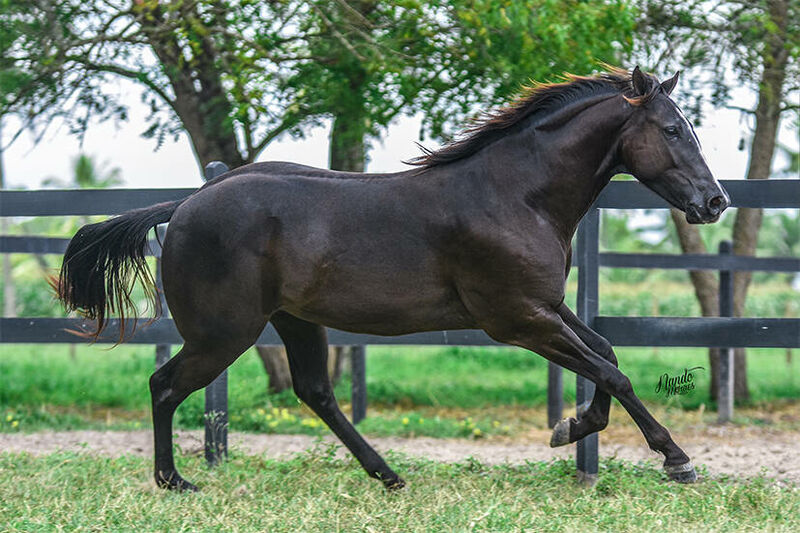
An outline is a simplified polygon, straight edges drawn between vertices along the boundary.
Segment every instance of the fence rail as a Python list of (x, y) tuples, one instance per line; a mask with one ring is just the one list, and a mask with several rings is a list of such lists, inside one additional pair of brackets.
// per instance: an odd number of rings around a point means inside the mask
[[(613, 344), (632, 346), (776, 347), (800, 347), (800, 319), (647, 317), (622, 317), (598, 316), (598, 269), (602, 267), (716, 270), (725, 275), (733, 271), (800, 271), (800, 259), (741, 257), (727, 254), (683, 255), (599, 253), (599, 209), (669, 208), (660, 197), (637, 182), (614, 181), (605, 188), (581, 224), (574, 263), (578, 270), (578, 315)], [(183, 198), (196, 189), (115, 189), (102, 190), (0, 191), (0, 216), (114, 215), (132, 209)], [(0, 343), (71, 343), (84, 341), (66, 331), (86, 329), (90, 325), (79, 319), (29, 317), (0, 319)], [(732, 207), (800, 208), (800, 180), (727, 180), (722, 182), (731, 197)], [(419, 333), (395, 337), (355, 334), (329, 329), (330, 344), (353, 345), (387, 344), (400, 345), (498, 345), (482, 331), (467, 330)], [(0, 236), (0, 253), (61, 254), (69, 239), (27, 236)], [(141, 327), (129, 342), (161, 345), (162, 359), (165, 345), (183, 343), (171, 319), (163, 318)], [(563, 412), (563, 389), (561, 369), (551, 363), (548, 374), (548, 417), (552, 425)], [(578, 442), (577, 457), (579, 475), (590, 480), (597, 472), (597, 433)], [(594, 392), (594, 384), (578, 376), (577, 389), (578, 404), (591, 399)], [(119, 322), (113, 319), (100, 342), (115, 342), (119, 335)], [(259, 338), (258, 344), (280, 344), (277, 333), (269, 326)], [(723, 377), (720, 385), (730, 394), (731, 376)], [(364, 369), (354, 368), (362, 378), (353, 388), (362, 392)], [(730, 362), (731, 350), (721, 350), (725, 364)], [(154, 244), (153, 254), (158, 255), (160, 248)], [(359, 399), (359, 410), (365, 409), (365, 404)], [(220, 396), (218, 388), (211, 396)]]
[[(756, 257), (709, 254), (671, 254), (603, 252), (598, 254), (600, 267), (621, 268), (700, 270), (763, 271), (780, 272), (800, 272), (800, 258), (770, 257)], [(34, 236), (0, 236), (0, 253), (64, 254), (70, 239)], [(160, 257), (160, 247), (155, 241), (150, 241), (146, 255)], [(578, 267), (577, 257), (573, 257), (573, 267)]]
[[(128, 210), (183, 198), (193, 193), (196, 189), (182, 188), (127, 189), (118, 189), (72, 190), (0, 190), (0, 211), (3, 216), (33, 216), (108, 215), (118, 214)], [(787, 179), (783, 180), (725, 180), (721, 182), (730, 195), (733, 207), (797, 208), (800, 189), (800, 180)], [(669, 207), (663, 199), (636, 181), (612, 181), (599, 195), (595, 207), (599, 208), (632, 209), (657, 209)]]
[[(800, 320), (783, 318), (736, 318), (718, 317), (696, 318), (674, 317), (622, 317), (596, 316), (593, 328), (616, 346), (690, 347), (797, 347), (800, 342)], [(91, 330), (93, 322), (75, 318), (28, 318), (3, 318), (0, 322), (0, 343), (87, 343), (86, 339), (71, 333)], [(391, 337), (359, 334), (330, 329), (327, 334), (331, 345), (416, 345), (489, 346), (501, 345), (480, 330), (463, 330), (424, 332)], [(161, 318), (148, 324), (148, 319), (141, 319), (135, 323), (136, 331), (133, 337), (134, 323), (129, 321), (126, 328), (127, 344), (183, 344), (182, 340), (171, 319)], [(111, 319), (98, 344), (115, 344), (119, 337), (119, 320)], [(283, 345), (277, 334), (269, 324), (255, 343), (261, 345)]]

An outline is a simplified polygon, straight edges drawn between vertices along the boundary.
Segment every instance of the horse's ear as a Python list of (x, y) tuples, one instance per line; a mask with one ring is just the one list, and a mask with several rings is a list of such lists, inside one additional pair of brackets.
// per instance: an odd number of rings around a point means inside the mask
[(648, 90), (648, 80), (637, 64), (632, 73), (632, 80), (635, 96), (641, 96), (647, 94)]
[(664, 92), (669, 95), (672, 92), (676, 85), (681, 71), (677, 71), (674, 76), (667, 80), (661, 83), (661, 87)]

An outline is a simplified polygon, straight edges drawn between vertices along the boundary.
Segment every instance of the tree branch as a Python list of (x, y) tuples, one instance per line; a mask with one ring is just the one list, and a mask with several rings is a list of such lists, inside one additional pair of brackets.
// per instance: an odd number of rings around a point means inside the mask
[(756, 111), (751, 109), (733, 105), (726, 105), (725, 107), (726, 109), (735, 110), (739, 111), (746, 114), (755, 115)]
[(167, 104), (175, 111), (174, 102), (164, 90), (147, 77), (145, 73), (138, 71), (128, 69), (119, 65), (95, 63), (90, 60), (84, 58), (67, 56), (68, 59), (82, 65), (87, 69), (92, 71), (113, 73), (132, 80), (138, 81), (154, 92)]

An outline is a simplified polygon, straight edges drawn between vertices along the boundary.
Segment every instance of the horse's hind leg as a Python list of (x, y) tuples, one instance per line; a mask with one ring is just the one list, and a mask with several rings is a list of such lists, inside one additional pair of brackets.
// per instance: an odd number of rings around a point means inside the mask
[(298, 397), (312, 409), (330, 428), (348, 448), (371, 477), (381, 480), (387, 488), (394, 489), (404, 487), (404, 482), (360, 435), (340, 410), (334, 396), (327, 369), (327, 358), (328, 354), (326, 333), (323, 327), (300, 319), (279, 311), (270, 319), (286, 346), (294, 389)]
[(157, 370), (150, 379), (154, 433), (155, 461), (155, 481), (160, 487), (183, 491), (194, 491), (198, 488), (182, 478), (175, 468), (172, 445), (172, 423), (175, 410), (191, 393), (208, 385), (214, 379), (251, 345), (255, 337), (235, 342), (207, 342), (200, 344), (186, 343), (178, 354)]
[(188, 275), (176, 280), (176, 276), (165, 277), (165, 287), (168, 280), (172, 283), (173, 292), (167, 294), (174, 320), (185, 341), (179, 353), (155, 372), (150, 379), (154, 430), (155, 458), (155, 477), (158, 485), (169, 489), (196, 490), (195, 486), (183, 479), (175, 469), (172, 446), (172, 424), (174, 411), (191, 393), (208, 385), (254, 343), (266, 324), (268, 317), (263, 313), (257, 291), (241, 289), (237, 291), (237, 280), (247, 279), (242, 276), (233, 276), (211, 288)]
[[(552, 447), (562, 446), (579, 440), (591, 434), (605, 429), (608, 422), (611, 396), (601, 389), (597, 388), (590, 404), (587, 402), (578, 406), (577, 420), (571, 417), (559, 421), (554, 428), (550, 443)], [(568, 327), (590, 348), (616, 367), (617, 363), (617, 358), (612, 347), (609, 342), (582, 322), (563, 302), (556, 311)]]

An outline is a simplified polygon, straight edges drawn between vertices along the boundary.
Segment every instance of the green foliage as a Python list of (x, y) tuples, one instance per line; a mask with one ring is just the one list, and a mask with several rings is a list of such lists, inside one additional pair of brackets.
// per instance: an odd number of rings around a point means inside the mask
[(126, 120), (128, 104), (106, 89), (105, 81), (116, 75), (138, 83), (152, 112), (145, 135), (160, 142), (186, 128), (201, 159), (225, 158), (234, 166), (253, 159), (273, 139), (284, 132), (301, 137), (306, 128), (331, 115), (349, 114), (362, 122), (362, 133), (375, 135), (401, 112), (425, 114), (425, 125), (435, 136), (480, 106), (500, 101), (531, 78), (544, 79), (565, 70), (587, 73), (601, 60), (614, 63), (630, 46), (635, 14), (626, 1), (593, 2), (542, 0), (473, 1), (441, 0), (391, 2), (338, 0), (259, 2), (249, 0), (151, 2), (65, 0), (60, 2), (0, 2), (0, 44), (4, 47), (0, 67), (0, 114), (17, 113), (25, 117), (25, 127), (43, 127), (56, 117), (63, 117), (76, 133), (84, 132), (91, 118)]
[(135, 457), (104, 458), (84, 454), (60, 453), (37, 458), (28, 454), (0, 454), (0, 526), (8, 531), (93, 530), (116, 531), (269, 531), (273, 532), (320, 531), (583, 531), (589, 523), (592, 531), (650, 532), (664, 527), (692, 531), (797, 531), (800, 527), (800, 496), (794, 487), (780, 487), (762, 477), (747, 481), (705, 479), (689, 487), (666, 482), (658, 467), (647, 463), (633, 464), (613, 459), (601, 460), (598, 485), (590, 489), (576, 484), (574, 461), (561, 460), (513, 465), (490, 466), (473, 459), (450, 465), (392, 454), (389, 459), (409, 484), (405, 489), (390, 494), (366, 476), (353, 459), (337, 459), (323, 445), (283, 461), (234, 453), (232, 459), (213, 469), (204, 466), (202, 457), (177, 456), (178, 466), (203, 489), (197, 494), (167, 494), (153, 487), (150, 459)]

